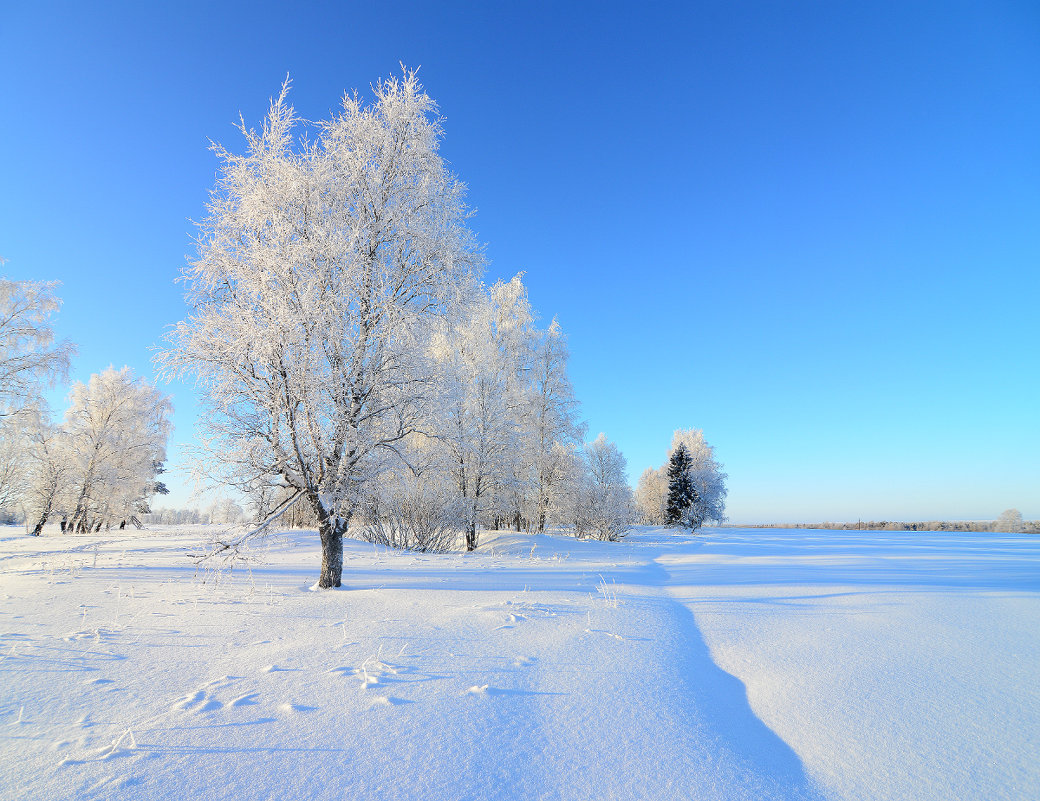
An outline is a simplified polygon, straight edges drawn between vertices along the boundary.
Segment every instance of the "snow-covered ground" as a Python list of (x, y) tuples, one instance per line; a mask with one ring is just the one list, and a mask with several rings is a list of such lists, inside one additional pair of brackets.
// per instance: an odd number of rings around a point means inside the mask
[(618, 545), (488, 532), (477, 554), (436, 556), (390, 553), (348, 540), (343, 591), (310, 592), (319, 568), (316, 535), (302, 531), (272, 537), (249, 570), (197, 572), (189, 553), (198, 553), (207, 533), (189, 528), (29, 538), (20, 529), (0, 528), (0, 794), (1, 798), (408, 799), (1040, 799), (1040, 537), (1014, 535), (720, 529), (692, 536), (642, 528)]

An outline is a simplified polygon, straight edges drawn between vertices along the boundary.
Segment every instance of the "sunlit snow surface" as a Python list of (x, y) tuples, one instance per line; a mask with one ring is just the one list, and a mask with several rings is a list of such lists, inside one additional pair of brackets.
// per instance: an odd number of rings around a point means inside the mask
[(189, 553), (201, 553), (207, 530), (189, 528), (33, 538), (14, 528), (0, 529), (0, 798), (409, 799), (1026, 799), (1040, 796), (1040, 536), (723, 529), (688, 535), (642, 528), (618, 545), (488, 532), (477, 554), (436, 556), (388, 553), (348, 540), (342, 592), (310, 592), (319, 568), (316, 536), (306, 531), (271, 537), (248, 569), (197, 572)]

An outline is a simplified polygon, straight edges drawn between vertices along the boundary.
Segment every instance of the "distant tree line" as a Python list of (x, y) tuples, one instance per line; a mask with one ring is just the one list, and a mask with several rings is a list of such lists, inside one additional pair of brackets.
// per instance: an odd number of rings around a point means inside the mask
[(882, 531), (928, 531), (973, 532), (1040, 533), (1040, 520), (1026, 521), (1018, 510), (1012, 509), (1004, 512), (995, 521), (942, 521), (938, 520), (915, 522), (870, 521), (844, 522), (797, 523), (757, 524), (741, 527), (754, 528), (805, 529)]
[(142, 515), (141, 519), (145, 524), (168, 525), (197, 525), (220, 524), (236, 524), (246, 520), (246, 513), (240, 504), (229, 498), (223, 497), (216, 500), (204, 509), (195, 507), (185, 508), (157, 508), (150, 512)]

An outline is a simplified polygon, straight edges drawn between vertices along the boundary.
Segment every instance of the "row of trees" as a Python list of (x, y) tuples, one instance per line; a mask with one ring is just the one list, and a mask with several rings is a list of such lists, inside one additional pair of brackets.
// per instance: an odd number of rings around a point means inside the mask
[[(510, 281), (475, 288), (453, 324), (440, 320), (430, 338), (426, 371), (409, 432), (372, 463), (372, 472), (358, 488), (358, 500), (350, 515), (351, 534), (396, 547), (430, 550), (451, 549), (462, 539), (467, 551), (477, 548), (479, 528), (512, 528), (533, 532), (565, 527), (578, 536), (617, 541), (634, 518), (634, 502), (627, 482), (625, 457), (603, 434), (583, 445), (585, 426), (578, 418), (578, 407), (568, 375), (566, 341), (555, 318), (545, 330), (538, 328), (520, 274)], [(251, 478), (237, 485), (250, 498), (257, 523), (293, 498), (297, 491), (277, 475)], [(293, 509), (287, 516), (306, 525), (321, 526), (318, 515)]]
[[(222, 164), (198, 238), (198, 256), (183, 270), (191, 313), (174, 331), (156, 363), (167, 378), (191, 376), (204, 391), (199, 470), (250, 497), (258, 520), (269, 522), (302, 506), (317, 526), (322, 546), (321, 587), (341, 585), (343, 537), (352, 526), (374, 540), (437, 548), (461, 533), (468, 549), (476, 549), (478, 527), (511, 525), (533, 531), (567, 525), (579, 536), (618, 539), (636, 514), (622, 454), (602, 435), (587, 445), (566, 368), (567, 348), (557, 320), (540, 330), (520, 276), (488, 287), (479, 282), (484, 256), (469, 228), (464, 185), (447, 170), (437, 151), (443, 134), (436, 106), (409, 70), (400, 78), (378, 83), (370, 104), (349, 93), (332, 119), (305, 126), (287, 101), (289, 81), (273, 101), (261, 131), (240, 127), (247, 143), (244, 155), (213, 146)], [(5, 430), (17, 447), (19, 496), (36, 532), (58, 512), (80, 531), (144, 509), (163, 466), (170, 402), (145, 382), (111, 369), (74, 388), (63, 426), (48, 426), (45, 414), (18, 414), (25, 431)], [(692, 493), (682, 523), (722, 518), (723, 478), (698, 432), (678, 432), (690, 436), (683, 469)], [(665, 507), (666, 479), (662, 468), (641, 484), (645, 520), (678, 522)], [(67, 373), (70, 348), (57, 347), (33, 376)], [(37, 301), (27, 305), (48, 315), (58, 301)]]
[(147, 510), (147, 500), (153, 493), (166, 491), (156, 477), (162, 472), (172, 410), (169, 398), (125, 368), (93, 375), (87, 384), (76, 382), (69, 393), (69, 405), (61, 424), (53, 424), (41, 391), (67, 378), (73, 346), (66, 342), (55, 343), (49, 318), (60, 306), (54, 284), (0, 279), (0, 508), (23, 518), (33, 534), (39, 535), (48, 521), (60, 516), (63, 530), (85, 531), (126, 521)]
[(566, 369), (566, 344), (556, 321), (539, 331), (520, 277), (488, 287), (479, 284), (484, 256), (466, 222), (465, 186), (447, 170), (438, 152), (443, 133), (436, 105), (410, 71), (379, 83), (369, 104), (348, 93), (333, 118), (304, 127), (287, 100), (287, 81), (258, 132), (240, 126), (247, 146), (241, 156), (215, 145), (222, 166), (200, 229), (198, 255), (184, 270), (191, 316), (177, 327), (158, 363), (166, 376), (192, 376), (208, 397), (202, 418), (205, 464), (218, 466), (218, 479), (251, 496), (269, 520), (298, 503), (306, 504), (316, 521), (322, 546), (321, 588), (341, 585), (343, 537), (352, 525), (388, 538), (374, 529), (390, 519), (423, 519), (422, 530), (461, 529), (468, 549), (475, 548), (481, 521), (537, 529), (569, 521), (579, 533), (616, 538), (632, 512), (622, 456), (604, 437), (586, 447)]
[(239, 503), (229, 497), (220, 497), (202, 509), (196, 507), (184, 508), (156, 508), (141, 516), (141, 521), (146, 524), (175, 525), (237, 524), (247, 519), (247, 513)]

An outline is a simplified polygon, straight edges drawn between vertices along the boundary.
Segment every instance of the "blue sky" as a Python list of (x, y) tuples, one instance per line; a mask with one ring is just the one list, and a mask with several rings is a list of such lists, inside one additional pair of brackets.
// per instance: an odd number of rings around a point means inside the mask
[[(879, 519), (986, 519), (1011, 506), (1040, 518), (1040, 277), (1040, 7), (1031, 1), (967, 3), (311, 3), (304, 8), (260, 3), (11, 4), (1, 15), (0, 248), (9, 277), (62, 281), (57, 331), (80, 346), (72, 377), (81, 380), (113, 363), (152, 377), (150, 350), (185, 312), (178, 276), (217, 169), (208, 139), (238, 148), (237, 114), (256, 124), (287, 72), (294, 78), (293, 103), (305, 118), (326, 117), (345, 89), (362, 89), (404, 63), (416, 67), (446, 117), (443, 153), (469, 188), (476, 229), (491, 261), (488, 281), (524, 270), (534, 305), (547, 320), (556, 314), (570, 338), (572, 376), (593, 436), (603, 430), (627, 455), (633, 483), (643, 468), (663, 462), (673, 428), (702, 427), (730, 476), (729, 514), (737, 522)], [(190, 386), (173, 385), (177, 444), (191, 439), (196, 408)], [(188, 503), (187, 491), (173, 478), (173, 504)]]

